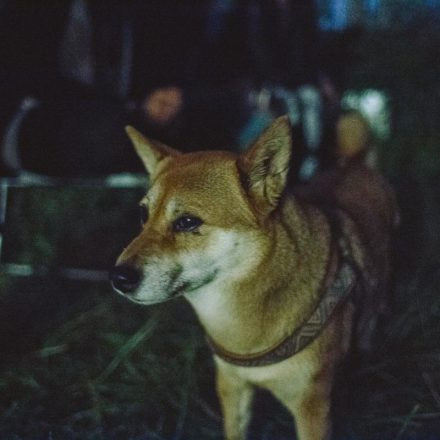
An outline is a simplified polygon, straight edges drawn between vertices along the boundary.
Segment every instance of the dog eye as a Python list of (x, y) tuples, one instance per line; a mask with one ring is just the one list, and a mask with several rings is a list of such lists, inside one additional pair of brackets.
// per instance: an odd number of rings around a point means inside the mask
[(200, 218), (192, 216), (187, 215), (180, 217), (173, 222), (173, 231), (176, 232), (190, 232), (195, 231), (198, 227), (202, 225), (203, 221)]
[(148, 220), (149, 215), (148, 208), (148, 207), (144, 205), (140, 205), (139, 207), (139, 211), (141, 222), (142, 225), (146, 223)]

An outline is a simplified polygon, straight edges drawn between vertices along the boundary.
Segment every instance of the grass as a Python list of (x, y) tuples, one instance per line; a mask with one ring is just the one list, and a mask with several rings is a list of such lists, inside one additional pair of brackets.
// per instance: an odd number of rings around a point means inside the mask
[[(44, 329), (39, 328), (46, 318), (43, 312), (30, 322), (23, 323), (25, 328), (3, 343), (2, 373), (0, 383), (0, 438), (43, 438), (81, 439), (116, 438), (181, 438), (186, 426), (189, 409), (200, 417), (207, 430), (214, 425), (218, 433), (219, 423), (217, 411), (211, 408), (212, 403), (205, 402), (196, 390), (211, 379), (212, 368), (208, 358), (200, 362), (203, 341), (193, 317), (182, 304), (168, 310), (161, 308), (144, 309), (128, 304), (111, 293), (108, 286), (82, 286), (78, 284), (66, 286), (61, 282), (49, 289), (52, 295), (58, 294), (57, 289), (63, 289), (64, 300), (69, 301), (69, 295), (81, 291), (81, 297), (68, 304), (60, 304), (51, 314), (51, 323)], [(35, 284), (44, 280), (31, 280)], [(43, 297), (47, 303), (51, 298)]]
[[(129, 303), (112, 292), (106, 283), (76, 282), (58, 279), (55, 272), (44, 278), (16, 279), (0, 274), (0, 439), (11, 440), (165, 440), (222, 439), (220, 411), (214, 391), (214, 367), (200, 328), (193, 313), (183, 301), (174, 301), (158, 306), (143, 308)], [(359, 60), (352, 73), (349, 88), (378, 87), (389, 92), (392, 99), (395, 135), (380, 150), (383, 167), (397, 189), (403, 222), (396, 238), (395, 265), (390, 312), (380, 323), (373, 350), (368, 356), (351, 359), (343, 366), (334, 397), (337, 440), (437, 440), (440, 436), (440, 198), (438, 191), (440, 180), (439, 148), (438, 65), (432, 62), (440, 35), (426, 25), (410, 34), (364, 36), (358, 47)], [(108, 267), (136, 228), (136, 215), (133, 211), (140, 196), (136, 191), (104, 192), (74, 188), (58, 190), (43, 189), (18, 193), (13, 199), (5, 256), (8, 260), (41, 264), (103, 268)], [(293, 424), (287, 412), (268, 395), (261, 392), (257, 398), (249, 439), (282, 440), (293, 437)]]

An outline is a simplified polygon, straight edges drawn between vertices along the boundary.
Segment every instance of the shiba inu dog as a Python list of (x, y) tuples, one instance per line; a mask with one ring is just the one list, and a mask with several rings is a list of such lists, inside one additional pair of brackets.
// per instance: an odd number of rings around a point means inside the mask
[(303, 187), (292, 190), (288, 183), (290, 159), (295, 152), (291, 145), (290, 128), (287, 118), (281, 117), (266, 130), (249, 150), (241, 155), (216, 151), (182, 154), (162, 144), (148, 140), (130, 126), (126, 130), (150, 176), (149, 191), (140, 204), (143, 227), (140, 233), (121, 254), (110, 275), (115, 290), (137, 303), (147, 305), (183, 296), (190, 302), (207, 334), (217, 368), (217, 389), (224, 417), (225, 437), (230, 440), (244, 439), (251, 412), (251, 401), (256, 386), (270, 391), (293, 413), (299, 440), (323, 440), (331, 437), (330, 397), (335, 369), (348, 350), (354, 334), (367, 337), (371, 330), (370, 320), (382, 306), (387, 277), (389, 240), (395, 213), (391, 191), (379, 176), (359, 163), (354, 163), (321, 176)]

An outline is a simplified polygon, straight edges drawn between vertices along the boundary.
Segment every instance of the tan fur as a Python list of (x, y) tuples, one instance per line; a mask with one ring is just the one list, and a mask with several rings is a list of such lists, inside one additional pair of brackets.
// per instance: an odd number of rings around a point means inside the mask
[(336, 126), (336, 130), (338, 150), (338, 155), (349, 158), (353, 157), (366, 150), (369, 146), (371, 142), (371, 131), (367, 121), (358, 111), (352, 110), (342, 114), (338, 120)]
[(374, 144), (372, 131), (368, 121), (359, 111), (352, 109), (341, 114), (336, 124), (336, 140), (337, 146), (336, 157), (340, 163), (345, 164), (361, 156), (364, 163), (373, 169), (377, 168), (377, 155)]
[[(136, 291), (130, 294), (131, 300), (144, 304), (157, 303), (181, 294), (191, 303), (205, 330), (224, 349), (237, 354), (253, 354), (274, 346), (302, 325), (319, 303), (320, 286), (325, 277), (330, 254), (331, 228), (319, 204), (337, 204), (348, 214), (345, 221), (358, 259), (365, 261), (380, 261), (381, 266), (369, 268), (371, 275), (385, 283), (389, 234), (393, 208), (390, 203), (389, 190), (379, 177), (359, 165), (323, 177), (294, 194), (286, 190), (288, 170), (291, 153), (290, 128), (286, 118), (280, 118), (266, 131), (249, 151), (240, 156), (223, 152), (204, 152), (181, 154), (165, 146), (154, 144), (130, 127), (127, 131), (150, 175), (150, 189), (142, 203), (148, 205), (150, 217), (139, 236), (127, 247), (118, 260), (117, 265), (130, 265), (142, 271), (143, 279)], [(225, 418), (225, 433), (227, 440), (244, 439), (249, 417), (254, 386), (269, 389), (294, 414), (299, 440), (319, 440), (331, 438), (330, 395), (335, 368), (348, 350), (353, 326), (354, 306), (348, 302), (331, 321), (318, 338), (298, 354), (277, 364), (263, 367), (240, 367), (229, 364), (217, 357), (217, 389)], [(193, 232), (174, 232), (172, 223), (181, 215), (191, 215), (203, 219), (203, 224)], [(379, 301), (374, 300), (373, 310)]]

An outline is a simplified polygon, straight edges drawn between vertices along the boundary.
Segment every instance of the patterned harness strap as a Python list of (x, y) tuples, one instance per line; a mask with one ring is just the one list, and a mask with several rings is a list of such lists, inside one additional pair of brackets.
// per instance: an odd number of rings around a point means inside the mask
[(347, 300), (351, 298), (356, 302), (355, 293), (360, 270), (353, 258), (350, 245), (343, 233), (338, 235), (337, 248), (341, 264), (330, 285), (323, 293), (320, 301), (306, 322), (278, 345), (260, 353), (244, 355), (229, 352), (220, 346), (207, 335), (207, 341), (213, 353), (229, 363), (239, 366), (247, 367), (268, 366), (283, 361), (298, 353), (314, 341), (323, 331)]

